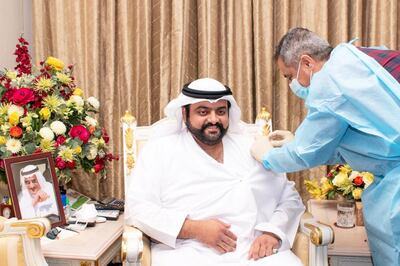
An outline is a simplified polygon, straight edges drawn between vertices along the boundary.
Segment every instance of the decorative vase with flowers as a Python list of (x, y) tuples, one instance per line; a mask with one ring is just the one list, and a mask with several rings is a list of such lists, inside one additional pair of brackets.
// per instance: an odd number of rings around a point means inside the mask
[[(363, 225), (361, 196), (363, 192), (374, 180), (374, 175), (369, 172), (362, 172), (353, 170), (349, 165), (340, 165), (335, 166), (326, 176), (321, 178), (319, 181), (315, 180), (306, 180), (305, 185), (312, 198), (319, 199), (334, 199), (338, 200), (338, 214), (342, 213), (348, 215), (353, 212), (354, 219), (356, 225)], [(350, 227), (351, 219), (349, 217), (349, 222), (342, 227)], [(339, 226), (344, 224), (339, 222)], [(342, 209), (340, 205), (344, 206)]]
[(108, 152), (109, 137), (105, 128), (100, 125), (96, 117), (100, 107), (99, 101), (94, 97), (85, 98), (82, 88), (76, 87), (72, 64), (66, 67), (62, 61), (50, 56), (36, 67), (31, 64), (27, 41), (21, 37), (15, 53), (17, 65), (14, 70), (0, 71), (0, 179), (6, 181), (3, 159), (12, 156), (24, 155), (41, 152), (52, 152), (54, 158), (58, 178), (63, 185), (71, 180), (74, 171), (81, 169), (89, 173), (95, 173), (102, 177), (106, 176), (106, 165), (117, 157)]

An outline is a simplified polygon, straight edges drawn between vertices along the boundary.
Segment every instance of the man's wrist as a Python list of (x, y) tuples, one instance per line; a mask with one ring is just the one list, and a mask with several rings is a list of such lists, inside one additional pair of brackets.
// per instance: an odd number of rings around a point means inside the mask
[(178, 234), (178, 238), (183, 239), (195, 239), (197, 234), (196, 235), (197, 229), (198, 221), (192, 220), (186, 218), (182, 226), (180, 233)]

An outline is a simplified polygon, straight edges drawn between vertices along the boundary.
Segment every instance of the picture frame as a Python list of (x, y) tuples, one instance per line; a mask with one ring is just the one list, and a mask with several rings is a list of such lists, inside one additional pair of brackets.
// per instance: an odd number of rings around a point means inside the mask
[(66, 224), (66, 222), (60, 194), (58, 179), (56, 175), (54, 161), (51, 152), (39, 153), (23, 156), (11, 157), (4, 159), (4, 163), (7, 177), (9, 191), (13, 204), (14, 215), (19, 219), (26, 219), (31, 218), (44, 217), (49, 219), (52, 227), (61, 226)]

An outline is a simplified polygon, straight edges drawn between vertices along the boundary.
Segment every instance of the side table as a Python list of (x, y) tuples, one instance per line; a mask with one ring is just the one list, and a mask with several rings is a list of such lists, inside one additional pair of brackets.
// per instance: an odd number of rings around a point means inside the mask
[(308, 201), (308, 211), (313, 214), (314, 217), (322, 223), (328, 224), (334, 229), (335, 235), (334, 243), (328, 246), (328, 254), (329, 264), (332, 266), (372, 266), (371, 254), (369, 249), (366, 231), (364, 226), (357, 226), (348, 229), (340, 228), (334, 225), (337, 218), (337, 206), (336, 208), (337, 201), (331, 200), (314, 200), (312, 199)]
[(123, 215), (120, 215), (117, 221), (112, 221), (108, 220), (104, 223), (96, 224), (95, 227), (87, 228), (78, 235), (68, 238), (60, 240), (51, 241), (51, 243), (42, 244), (42, 251), (45, 258), (49, 265), (66, 266), (101, 266), (106, 265), (116, 256), (120, 254), (121, 243), (124, 224), (124, 219)]

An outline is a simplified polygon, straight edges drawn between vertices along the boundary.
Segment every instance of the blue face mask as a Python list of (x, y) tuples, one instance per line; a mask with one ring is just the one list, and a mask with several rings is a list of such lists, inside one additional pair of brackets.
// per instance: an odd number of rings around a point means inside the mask
[[(305, 87), (301, 85), (298, 81), (298, 78), (300, 69), (301, 59), (300, 59), (297, 72), (296, 78), (292, 80), (289, 86), (294, 94), (300, 98), (304, 100), (306, 100), (307, 97), (309, 93), (309, 87)], [(313, 73), (311, 71), (310, 78), (310, 85), (311, 83), (311, 78)]]

